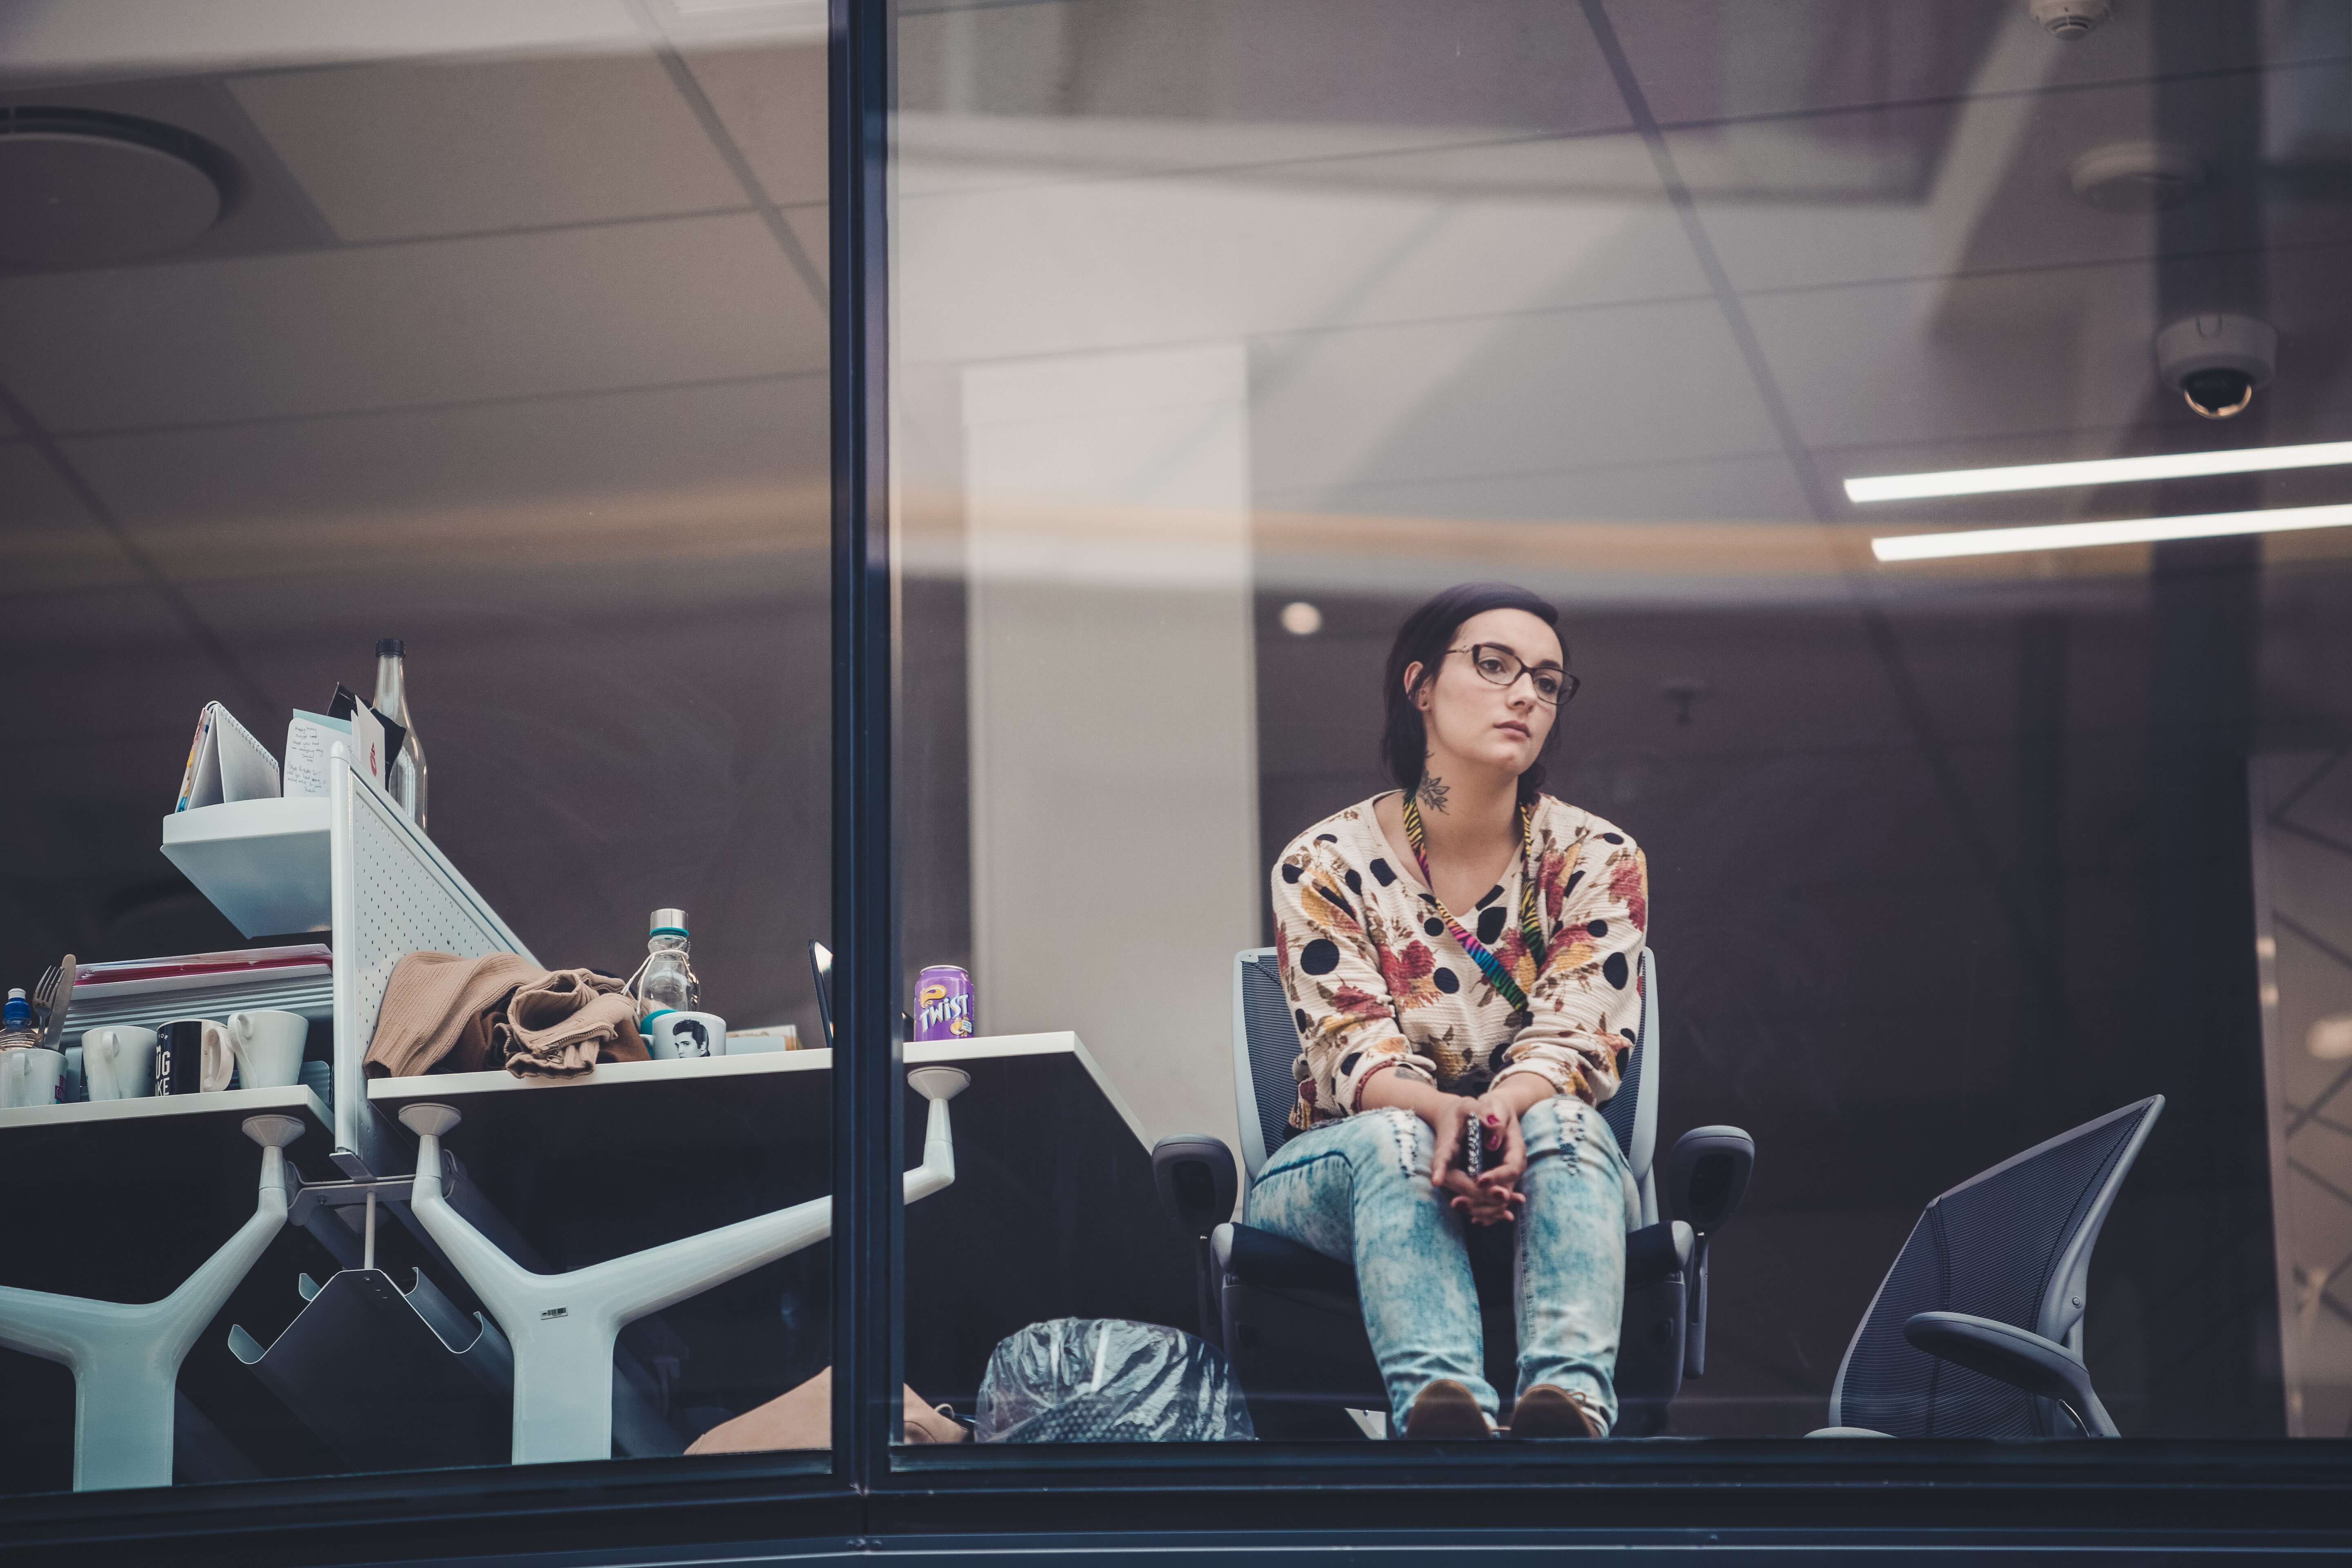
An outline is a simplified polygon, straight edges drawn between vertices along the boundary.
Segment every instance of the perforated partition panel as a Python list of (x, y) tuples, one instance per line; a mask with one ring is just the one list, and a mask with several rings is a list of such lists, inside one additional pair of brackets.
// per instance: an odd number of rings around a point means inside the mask
[(531, 956), (515, 934), (390, 798), (351, 767), (338, 750), (331, 763), (331, 862), (335, 1034), (334, 1076), (335, 1162), (351, 1175), (386, 1174), (377, 1124), (368, 1110), (362, 1065), (392, 971), (408, 952), (440, 951), (469, 958), (500, 951)]
[(1251, 1092), (1265, 1153), (1270, 1156), (1289, 1135), (1288, 1115), (1298, 1096), (1294, 1067), (1302, 1048), (1291, 1006), (1282, 984), (1278, 965), (1272, 949), (1242, 955), (1242, 1005), (1245, 1027)]
[(2062, 1415), (2057, 1431), (2047, 1431), (2039, 1401), (2001, 1383), (1928, 1356), (1904, 1339), (1904, 1324), (1917, 1311), (1946, 1310), (1976, 1314), (2053, 1337), (2056, 1323), (2046, 1314), (2051, 1284), (2085, 1227), (2103, 1219), (2108, 1196), (2126, 1173), (2135, 1139), (2161, 1104), (2152, 1098), (2063, 1134), (1956, 1187), (1930, 1203), (1899, 1254), (1847, 1352), (1831, 1412), (1832, 1424), (1864, 1427), (1899, 1436), (2014, 1436), (2074, 1435)]

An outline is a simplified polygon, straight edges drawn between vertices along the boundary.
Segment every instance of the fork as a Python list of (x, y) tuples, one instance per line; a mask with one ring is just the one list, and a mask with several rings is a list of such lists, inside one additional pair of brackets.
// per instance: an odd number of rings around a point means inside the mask
[(46, 1026), (61, 970), (59, 964), (52, 963), (42, 974), (31, 994), (31, 1000), (38, 1015), (37, 1023)]
[(41, 1046), (53, 1050), (60, 1047), (63, 1028), (79, 973), (75, 954), (67, 953), (54, 971), (55, 978), (44, 977), (44, 988), (49, 992), (51, 998), (41, 1037)]

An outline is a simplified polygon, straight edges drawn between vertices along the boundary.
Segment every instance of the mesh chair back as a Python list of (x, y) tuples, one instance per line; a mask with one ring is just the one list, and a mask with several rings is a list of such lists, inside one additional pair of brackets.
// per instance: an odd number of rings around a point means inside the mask
[(1244, 1143), (1244, 1163), (1252, 1177), (1289, 1134), (1288, 1116), (1298, 1096), (1294, 1065), (1301, 1053), (1301, 1042), (1273, 948), (1244, 951), (1237, 956), (1236, 1005), (1236, 1073), (1237, 1108)]
[(2080, 1321), (2088, 1259), (2100, 1225), (2164, 1100), (2157, 1095), (2063, 1133), (1962, 1184), (1930, 1203), (1904, 1246), (1850, 1345), (1832, 1394), (1831, 1425), (1864, 1427), (1898, 1436), (2021, 1436), (2072, 1434), (2072, 1426), (2034, 1396), (1917, 1351), (1904, 1338), (1904, 1323), (1920, 1311), (1948, 1310), (1980, 1315), (2063, 1342)]
[(1637, 975), (1643, 1000), (1640, 1020), (1633, 1033), (1633, 1047), (1622, 1064), (1620, 1089), (1601, 1110), (1638, 1179), (1647, 1173), (1654, 1144), (1655, 1102), (1655, 1065), (1652, 1055), (1657, 1026), (1657, 997), (1654, 952), (1644, 945)]

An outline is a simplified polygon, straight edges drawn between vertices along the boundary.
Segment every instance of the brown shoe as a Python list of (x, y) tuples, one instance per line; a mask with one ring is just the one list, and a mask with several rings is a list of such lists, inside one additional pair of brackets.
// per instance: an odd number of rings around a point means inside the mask
[(1600, 1438), (1607, 1435), (1599, 1406), (1580, 1390), (1565, 1390), (1550, 1384), (1539, 1384), (1521, 1395), (1515, 1405), (1509, 1433), (1516, 1438)]
[(1474, 1395), (1465, 1385), (1454, 1380), (1442, 1378), (1433, 1381), (1421, 1392), (1407, 1413), (1403, 1435), (1407, 1439), (1421, 1440), (1485, 1439), (1494, 1435)]

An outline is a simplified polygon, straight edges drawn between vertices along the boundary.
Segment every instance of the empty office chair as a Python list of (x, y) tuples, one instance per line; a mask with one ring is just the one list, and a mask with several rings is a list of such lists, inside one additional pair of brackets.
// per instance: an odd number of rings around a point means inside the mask
[[(1352, 1265), (1230, 1220), (1239, 1185), (1232, 1154), (1219, 1139), (1191, 1135), (1161, 1141), (1153, 1152), (1162, 1205), (1196, 1243), (1202, 1333), (1223, 1346), (1263, 1438), (1345, 1436), (1354, 1431), (1346, 1410), (1386, 1411), (1387, 1400), (1357, 1303)], [(1644, 1011), (1620, 1089), (1601, 1111), (1633, 1169), (1638, 1191), (1630, 1197), (1627, 1296), (1616, 1373), (1621, 1435), (1656, 1433), (1684, 1378), (1704, 1373), (1707, 1239), (1738, 1210), (1753, 1163), (1753, 1142), (1736, 1127), (1702, 1128), (1684, 1135), (1668, 1163), (1668, 1190), (1681, 1218), (1663, 1219), (1654, 1172), (1659, 1072), (1658, 990), (1654, 955), (1645, 950), (1641, 965)], [(1287, 1136), (1300, 1045), (1273, 949), (1244, 951), (1236, 959), (1234, 1046), (1243, 1165), (1252, 1179)], [(1516, 1329), (1510, 1304), (1511, 1230), (1500, 1226), (1470, 1232), (1473, 1270), (1479, 1286), (1488, 1380), (1507, 1394), (1515, 1385)]]
[(1829, 1426), (1814, 1436), (1998, 1436), (2118, 1435), (2081, 1360), (2089, 1262), (2102, 1224), (2165, 1101), (2154, 1095), (2053, 1138), (1959, 1184), (1930, 1202), (1887, 1274), (1847, 1350), (1832, 1391)]

